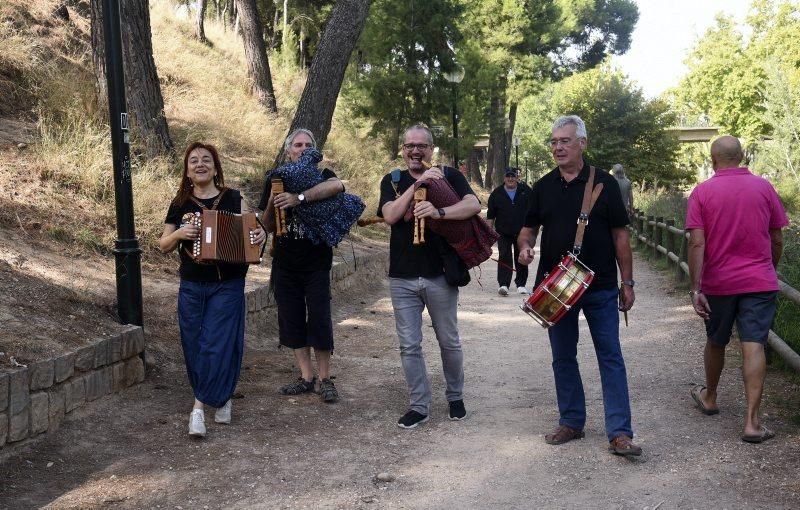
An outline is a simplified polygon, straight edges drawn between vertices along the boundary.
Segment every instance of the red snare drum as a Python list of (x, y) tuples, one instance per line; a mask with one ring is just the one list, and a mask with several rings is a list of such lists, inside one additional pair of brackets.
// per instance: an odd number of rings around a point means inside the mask
[(568, 253), (562, 259), (536, 288), (520, 308), (544, 328), (552, 326), (560, 320), (582, 296), (593, 280), (595, 273), (587, 267), (573, 253)]

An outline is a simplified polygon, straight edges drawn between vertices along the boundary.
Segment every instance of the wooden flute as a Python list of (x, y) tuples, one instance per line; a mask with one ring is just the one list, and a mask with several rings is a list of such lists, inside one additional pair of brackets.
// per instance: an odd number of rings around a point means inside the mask
[[(287, 234), (286, 223), (286, 212), (282, 209), (278, 207), (274, 207), (275, 215), (275, 236), (281, 236)], [(276, 177), (271, 179), (273, 200), (276, 195), (284, 192), (284, 187), (282, 179)]]

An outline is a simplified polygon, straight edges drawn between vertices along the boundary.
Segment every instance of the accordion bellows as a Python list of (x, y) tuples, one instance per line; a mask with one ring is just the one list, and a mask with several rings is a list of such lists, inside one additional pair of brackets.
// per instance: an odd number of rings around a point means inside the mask
[(184, 221), (188, 220), (201, 229), (200, 238), (192, 243), (192, 257), (199, 262), (219, 262), (245, 264), (257, 264), (261, 261), (260, 254), (260, 246), (252, 243), (254, 236), (252, 232), (259, 227), (255, 213), (238, 214), (225, 211), (205, 209), (202, 213), (188, 214), (192, 218), (184, 218)]
[[(306, 237), (314, 244), (326, 244), (332, 247), (337, 246), (362, 214), (366, 206), (360, 197), (347, 193), (339, 193), (332, 197), (295, 207), (292, 212), (303, 224)], [(274, 177), (282, 179), (285, 191), (292, 193), (301, 193), (323, 181), (322, 175), (317, 166), (322, 159), (322, 155), (317, 149), (306, 149), (296, 162), (288, 163), (279, 167), (267, 175), (268, 180)]]

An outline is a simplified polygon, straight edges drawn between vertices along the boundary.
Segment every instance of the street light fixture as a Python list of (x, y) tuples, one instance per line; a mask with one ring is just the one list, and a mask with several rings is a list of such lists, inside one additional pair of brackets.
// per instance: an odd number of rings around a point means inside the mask
[(518, 150), (521, 143), (521, 140), (519, 136), (514, 136), (512, 142), (513, 145), (515, 149), (515, 167), (519, 169), (519, 154)]
[(447, 72), (443, 73), (444, 78), (452, 84), (453, 98), (452, 116), (453, 120), (453, 136), (454, 140), (453, 155), (454, 160), (453, 165), (454, 168), (458, 168), (459, 164), (458, 155), (458, 121), (459, 119), (457, 107), (457, 102), (458, 98), (457, 91), (457, 86), (463, 79), (465, 75), (465, 68), (459, 64), (455, 64), (452, 70)]

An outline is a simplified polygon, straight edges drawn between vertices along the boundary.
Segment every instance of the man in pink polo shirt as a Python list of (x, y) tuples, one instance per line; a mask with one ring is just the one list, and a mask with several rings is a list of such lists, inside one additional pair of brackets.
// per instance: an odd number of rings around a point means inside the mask
[(774, 437), (774, 433), (760, 424), (758, 413), (766, 372), (764, 346), (775, 315), (777, 293), (779, 286), (775, 269), (782, 254), (782, 228), (788, 225), (788, 220), (777, 194), (768, 181), (739, 166), (744, 157), (740, 142), (733, 136), (721, 136), (711, 144), (711, 157), (715, 175), (695, 188), (689, 197), (686, 227), (690, 232), (688, 260), (691, 284), (690, 293), (694, 309), (705, 322), (708, 337), (704, 352), (706, 385), (695, 385), (691, 394), (700, 411), (707, 415), (718, 414), (717, 389), (725, 359), (725, 347), (730, 339), (733, 323), (737, 325), (743, 357), (742, 369), (747, 405), (742, 441), (759, 443)]

